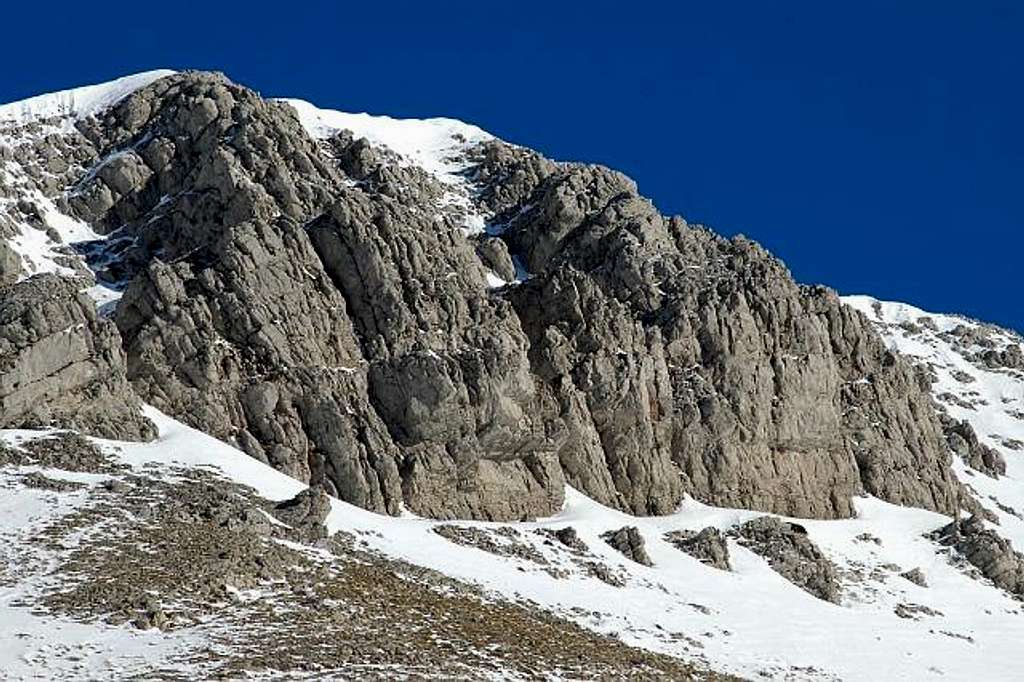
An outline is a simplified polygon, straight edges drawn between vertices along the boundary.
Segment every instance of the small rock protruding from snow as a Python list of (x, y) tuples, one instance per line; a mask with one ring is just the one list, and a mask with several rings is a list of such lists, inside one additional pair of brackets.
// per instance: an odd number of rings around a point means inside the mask
[(617, 550), (630, 560), (645, 566), (653, 566), (653, 563), (646, 551), (644, 538), (636, 526), (629, 526), (604, 533), (601, 537), (612, 547)]
[(925, 576), (923, 572), (918, 566), (900, 574), (905, 579), (921, 587), (929, 587)]
[(672, 531), (666, 535), (666, 539), (679, 550), (695, 558), (708, 566), (727, 571), (731, 570), (728, 547), (725, 537), (718, 528), (708, 526), (699, 532), (687, 530)]
[(986, 528), (984, 520), (975, 514), (965, 520), (956, 520), (932, 533), (931, 537), (942, 545), (951, 547), (997, 586), (1018, 597), (1024, 596), (1024, 555), (1014, 550), (1011, 543), (994, 531)]
[(771, 568), (788, 580), (819, 599), (835, 603), (839, 603), (840, 591), (837, 571), (834, 565), (808, 536), (804, 527), (798, 524), (783, 521), (775, 517), (761, 516), (737, 527), (731, 532), (737, 536), (739, 543), (767, 560)]
[(552, 532), (553, 536), (563, 545), (573, 550), (581, 552), (587, 551), (587, 546), (580, 538), (574, 527), (569, 526), (564, 528), (559, 529)]

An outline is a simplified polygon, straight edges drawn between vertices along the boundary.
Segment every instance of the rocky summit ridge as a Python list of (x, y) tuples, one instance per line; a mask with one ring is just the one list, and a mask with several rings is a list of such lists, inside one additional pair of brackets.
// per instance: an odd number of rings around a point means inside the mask
[[(331, 125), (346, 124), (304, 103), (269, 100), (217, 73), (157, 73), (133, 80), (120, 100), (97, 94), (84, 106), (38, 104), (0, 109), (3, 165), (0, 234), (23, 245), (3, 244), (0, 427), (52, 424), (102, 436), (148, 437), (137, 408), (141, 401), (232, 444), (279, 470), (367, 509), (395, 514), (402, 508), (430, 517), (511, 520), (549, 515), (561, 507), (566, 484), (604, 504), (636, 514), (668, 514), (688, 495), (704, 502), (802, 517), (837, 518), (852, 516), (851, 498), (864, 492), (891, 502), (952, 514), (963, 502), (925, 376), (887, 349), (869, 323), (825, 287), (798, 285), (779, 261), (747, 238), (726, 239), (658, 211), (626, 176), (598, 165), (558, 163), (455, 122), (424, 122), (420, 137), (378, 131), (377, 143)], [(91, 288), (116, 301), (99, 317), (85, 309), (80, 291)], [(91, 238), (67, 244), (59, 231), (70, 222)], [(405, 141), (406, 155), (382, 145), (381, 138)], [(50, 263), (25, 245), (47, 242)], [(71, 366), (60, 366), (71, 345), (78, 354)], [(61, 277), (79, 277), (78, 291)]]

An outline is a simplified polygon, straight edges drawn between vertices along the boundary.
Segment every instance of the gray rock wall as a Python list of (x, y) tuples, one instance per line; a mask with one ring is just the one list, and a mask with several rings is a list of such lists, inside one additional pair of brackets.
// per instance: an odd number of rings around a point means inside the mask
[(949, 456), (926, 387), (908, 364), (889, 353), (867, 323), (826, 288), (796, 286), (783, 265), (746, 238), (725, 239), (677, 219), (665, 220), (622, 175), (596, 167), (568, 166), (542, 179), (523, 202), (530, 208), (511, 221), (507, 239), (527, 261), (536, 276), (510, 294), (531, 341), (531, 360), (547, 394), (580, 436), (560, 452), (568, 480), (604, 502), (640, 513), (662, 513), (673, 509), (683, 492), (713, 504), (761, 509), (794, 516), (839, 517), (852, 515), (851, 496), (864, 491), (897, 503), (950, 512), (956, 507), (956, 484), (949, 470)]
[[(444, 205), (447, 189), (435, 178), (345, 134), (319, 144), (308, 137), (287, 105), (270, 102), (216, 74), (186, 73), (159, 80), (67, 136), (20, 151), (27, 168), (51, 167), (53, 158), (68, 159), (57, 175), (34, 171), (38, 186), (109, 238), (87, 255), (96, 275), (128, 284), (114, 317), (119, 333), (101, 337), (115, 356), (123, 345), (127, 376), (140, 398), (302, 480), (370, 509), (396, 514), (400, 503), (428, 516), (515, 519), (555, 513), (568, 483), (605, 504), (638, 514), (668, 513), (688, 494), (706, 502), (798, 516), (843, 517), (853, 514), (852, 496), (866, 492), (894, 502), (951, 513), (958, 505), (948, 450), (924, 381), (901, 359), (890, 354), (866, 321), (825, 288), (797, 286), (783, 265), (749, 239), (727, 239), (658, 212), (627, 177), (601, 167), (553, 163), (530, 151), (493, 141), (471, 150), (477, 208), (493, 217), (492, 236), (470, 237), (460, 230), (462, 208)], [(526, 282), (489, 289), (487, 269), (509, 281), (514, 257), (531, 273)]]
[(155, 435), (155, 427), (141, 415), (141, 405), (128, 384), (125, 372), (126, 362), (115, 326), (109, 321), (98, 317), (93, 302), (78, 290), (84, 284), (79, 280), (51, 275), (38, 275), (19, 283), (0, 287), (0, 428), (44, 428), (52, 426), (77, 430), (91, 435), (124, 440), (145, 440)]

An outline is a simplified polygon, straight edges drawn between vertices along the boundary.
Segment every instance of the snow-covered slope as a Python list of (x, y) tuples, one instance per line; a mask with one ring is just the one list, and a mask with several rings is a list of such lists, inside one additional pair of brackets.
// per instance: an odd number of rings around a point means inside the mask
[(312, 137), (319, 139), (327, 138), (343, 130), (351, 131), (355, 138), (365, 138), (372, 144), (389, 149), (399, 155), (409, 163), (452, 182), (458, 181), (458, 173), (467, 167), (463, 158), (466, 148), (480, 142), (494, 139), (492, 135), (475, 126), (454, 119), (442, 118), (418, 119), (396, 119), (392, 117), (321, 109), (306, 101), (297, 99), (281, 99), (295, 108), (303, 126)]
[[(817, 599), (781, 577), (762, 558), (729, 539), (733, 571), (711, 569), (664, 540), (666, 531), (712, 526), (725, 530), (760, 514), (743, 510), (710, 508), (690, 500), (670, 517), (636, 518), (604, 507), (569, 489), (565, 509), (557, 516), (531, 523), (509, 524), (458, 522), (456, 527), (477, 529), (517, 549), (510, 557), (451, 541), (434, 531), (444, 522), (380, 516), (335, 500), (327, 523), (331, 532), (355, 533), (369, 549), (473, 583), (502, 599), (529, 602), (636, 646), (707, 664), (713, 669), (751, 677), (866, 680), (889, 679), (1012, 680), (1024, 666), (1024, 652), (1009, 644), (1024, 633), (1024, 614), (1019, 603), (985, 581), (970, 576), (924, 535), (949, 521), (939, 515), (864, 498), (857, 500), (858, 518), (838, 521), (800, 521), (810, 536), (840, 569), (842, 596), (839, 606)], [(116, 671), (128, 671), (144, 644), (153, 660), (194, 644), (186, 630), (165, 635), (59, 622), (16, 606), (32, 582), (6, 588), (0, 600), (0, 619), (19, 626), (2, 634), (6, 670), (33, 671), (56, 646), (88, 654), (100, 650)], [(94, 441), (139, 471), (176, 466), (216, 470), (272, 499), (286, 499), (302, 490), (303, 485), (222, 443), (149, 410), (162, 435), (150, 445)], [(996, 447), (1002, 447), (989, 432), (997, 427), (1002, 438), (1024, 438), (1023, 427), (996, 414), (1013, 408), (1001, 398), (1024, 399), (1024, 379), (977, 370), (941, 339), (913, 340), (887, 326), (891, 343), (919, 356), (976, 373), (979, 392), (990, 405), (963, 412)], [(63, 514), (74, 501), (46, 506), (35, 495), (17, 490), (4, 493), (1, 535), (6, 546), (48, 516)], [(1024, 509), (1020, 454), (1004, 448), (1011, 472), (999, 481), (972, 474), (958, 462), (957, 472), (985, 495), (993, 495), (1004, 505)], [(592, 556), (625, 581), (618, 587), (592, 576), (568, 554), (545, 540), (544, 529), (574, 528)], [(628, 525), (639, 528), (654, 566), (644, 567), (623, 557), (600, 538), (602, 533)], [(931, 317), (940, 330), (968, 322), (883, 303), (880, 324), (897, 325), (908, 318)], [(1024, 545), (1024, 521), (1000, 511), (1000, 532)], [(899, 574), (920, 567), (929, 587), (918, 586)], [(873, 314), (872, 301), (852, 298), (851, 303)], [(13, 470), (3, 470), (5, 490), (15, 487)], [(28, 432), (4, 432), (3, 439), (14, 444)], [(938, 389), (957, 389), (941, 371)], [(88, 650), (84, 640), (104, 643)]]
[(465, 212), (463, 227), (467, 234), (476, 234), (484, 231), (489, 217), (476, 209), (472, 200), (474, 190), (465, 173), (471, 164), (467, 157), (467, 151), (481, 142), (492, 140), (493, 136), (477, 127), (457, 120), (445, 118), (415, 119), (397, 119), (386, 116), (376, 116), (365, 113), (349, 113), (319, 108), (308, 102), (297, 99), (281, 99), (296, 109), (300, 122), (309, 134), (316, 139), (328, 138), (344, 130), (350, 131), (355, 138), (364, 138), (374, 146), (388, 150), (399, 156), (402, 164), (421, 168), (435, 177), (450, 188), (444, 202), (457, 206)]
[(40, 95), (16, 102), (0, 105), (0, 124), (7, 123), (23, 124), (30, 121), (58, 117), (67, 118), (69, 122), (97, 114), (114, 105), (126, 96), (158, 79), (176, 73), (172, 70), (160, 69), (133, 74), (108, 82)]
[(1007, 475), (997, 480), (974, 472), (956, 458), (953, 466), (959, 478), (978, 492), (980, 502), (1000, 520), (999, 532), (1013, 542), (1019, 552), (1024, 546), (1024, 490), (1024, 368), (1004, 365), (997, 356), (1010, 347), (1024, 345), (1024, 338), (1011, 331), (956, 315), (928, 313), (908, 304), (879, 301), (867, 296), (848, 296), (843, 301), (859, 310), (873, 321), (891, 348), (927, 366), (936, 379), (931, 389), (938, 402), (952, 417), (969, 422), (982, 442), (1000, 452), (1006, 461)]

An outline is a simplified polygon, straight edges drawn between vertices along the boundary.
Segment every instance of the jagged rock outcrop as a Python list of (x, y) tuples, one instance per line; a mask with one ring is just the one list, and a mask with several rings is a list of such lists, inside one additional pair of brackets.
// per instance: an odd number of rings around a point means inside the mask
[(665, 539), (678, 549), (695, 558), (705, 564), (721, 570), (731, 570), (727, 541), (723, 533), (715, 527), (707, 527), (699, 531), (677, 530), (666, 534)]
[(613, 531), (609, 531), (601, 535), (602, 539), (609, 545), (621, 553), (630, 560), (645, 566), (654, 566), (646, 550), (644, 537), (636, 526), (628, 526)]
[(939, 417), (946, 440), (951, 450), (965, 461), (972, 468), (994, 478), (1006, 474), (1006, 462), (1000, 453), (994, 449), (980, 442), (974, 430), (966, 420), (956, 420), (944, 413), (940, 413)]
[(997, 368), (1024, 369), (1024, 355), (1019, 344), (1009, 344), (1007, 347), (1001, 350), (990, 349), (981, 353), (980, 359), (987, 368)]
[(640, 513), (664, 513), (673, 509), (684, 491), (710, 503), (763, 509), (796, 516), (842, 517), (852, 514), (851, 497), (862, 490), (894, 502), (948, 512), (956, 508), (956, 484), (949, 471), (949, 457), (923, 381), (909, 365), (886, 349), (864, 318), (823, 287), (797, 287), (783, 266), (757, 245), (742, 238), (727, 240), (677, 219), (664, 220), (626, 177), (599, 167), (570, 165), (526, 175), (539, 180), (507, 227), (506, 238), (535, 276), (509, 293), (531, 342), (530, 356), (535, 374), (542, 380), (542, 395), (563, 417), (573, 438), (559, 453), (568, 481), (604, 502)]
[(0, 428), (42, 428), (52, 426), (80, 431), (91, 435), (124, 440), (145, 440), (155, 435), (155, 428), (141, 413), (141, 404), (128, 385), (125, 373), (125, 359), (114, 324), (97, 316), (94, 303), (80, 291), (81, 281), (52, 275), (37, 275), (25, 281), (0, 288)]
[(572, 550), (579, 552), (586, 552), (588, 548), (586, 544), (579, 536), (574, 527), (569, 526), (567, 527), (551, 531), (551, 535), (556, 539), (564, 546)]
[(336, 171), (319, 154), (286, 106), (265, 101), (213, 74), (190, 74), (161, 80), (129, 97), (100, 121), (90, 120), (80, 130), (95, 146), (99, 159), (71, 192), (70, 207), (102, 232), (118, 225), (130, 244), (116, 258), (120, 276), (132, 278), (114, 317), (122, 336), (132, 384), (145, 400), (203, 430), (233, 442), (258, 459), (366, 508), (395, 512), (401, 499), (397, 454), (380, 419), (366, 403), (366, 376), (343, 300), (323, 271), (302, 226), (328, 201)]
[[(707, 503), (753, 508), (787, 515), (832, 518), (853, 515), (852, 497), (862, 493), (950, 514), (957, 508), (958, 487), (949, 470), (949, 453), (922, 376), (886, 349), (868, 322), (825, 288), (797, 286), (783, 265), (749, 239), (726, 239), (657, 212), (627, 177), (602, 167), (551, 162), (532, 152), (492, 140), (468, 150), (472, 209), (492, 218), (486, 234), (468, 235), (462, 228), (468, 206), (448, 200), (449, 185), (346, 132), (315, 142), (287, 104), (269, 101), (217, 74), (185, 73), (158, 80), (65, 135), (44, 136), (13, 151), (35, 189), (109, 238), (81, 249), (97, 277), (125, 290), (114, 314), (132, 387), (143, 400), (314, 486), (369, 509), (396, 514), (402, 502), (418, 514), (444, 518), (522, 519), (557, 512), (567, 483), (602, 503), (636, 514), (668, 514), (688, 494)], [(494, 288), (488, 271), (507, 283), (522, 275), (522, 283)]]
[(729, 533), (737, 537), (737, 543), (764, 557), (773, 569), (788, 580), (819, 599), (839, 603), (840, 591), (837, 570), (833, 564), (807, 536), (806, 531), (802, 526), (782, 521), (774, 517), (759, 517), (733, 528)]
[[(377, 160), (363, 142), (333, 139), (334, 160), (308, 137), (287, 105), (268, 102), (214, 74), (187, 74), (162, 80), (128, 98), (101, 123), (83, 131), (100, 151), (101, 160), (77, 185), (70, 203), (80, 216), (105, 229), (117, 224), (135, 238), (119, 261), (121, 269), (136, 272), (114, 316), (123, 337), (132, 383), (146, 400), (208, 432), (234, 442), (260, 460), (363, 507), (395, 513), (402, 499), (418, 513), (441, 517), (520, 518), (554, 511), (561, 502), (563, 480), (549, 444), (551, 424), (531, 419), (532, 385), (524, 338), (510, 304), (488, 295), (484, 269), (453, 221), (439, 223), (416, 206), (444, 193), (425, 173)], [(350, 186), (352, 176), (365, 183), (363, 188)]]
[(932, 533), (931, 537), (940, 544), (952, 548), (964, 559), (998, 587), (1020, 597), (1024, 597), (1024, 555), (1014, 550), (1011, 543), (997, 533), (986, 528), (982, 519), (975, 514), (964, 520), (956, 520)]

